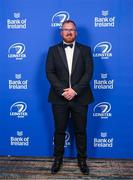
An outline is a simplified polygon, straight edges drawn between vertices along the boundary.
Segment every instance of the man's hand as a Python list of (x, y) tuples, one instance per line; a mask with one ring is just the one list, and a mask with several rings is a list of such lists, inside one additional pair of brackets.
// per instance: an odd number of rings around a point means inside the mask
[(63, 98), (65, 98), (70, 101), (71, 100), (76, 96), (74, 95), (78, 95), (77, 94), (72, 88), (66, 88), (65, 90), (64, 88), (64, 93), (61, 95), (65, 97)]

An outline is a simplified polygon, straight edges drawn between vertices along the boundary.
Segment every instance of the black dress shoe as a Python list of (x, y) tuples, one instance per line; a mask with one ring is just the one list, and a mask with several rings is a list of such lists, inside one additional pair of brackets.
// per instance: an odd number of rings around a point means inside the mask
[(62, 160), (54, 160), (54, 162), (51, 169), (51, 174), (56, 174), (60, 169), (62, 164)]
[(89, 175), (89, 169), (86, 163), (86, 160), (80, 160), (78, 161), (78, 165), (79, 167), (81, 172), (85, 175)]

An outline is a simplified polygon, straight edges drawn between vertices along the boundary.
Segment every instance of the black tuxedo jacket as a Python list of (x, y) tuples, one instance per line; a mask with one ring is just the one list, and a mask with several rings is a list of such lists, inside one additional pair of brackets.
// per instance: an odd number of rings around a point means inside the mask
[[(92, 102), (93, 101), (93, 97), (91, 89), (89, 84), (92, 77), (93, 70), (93, 66), (91, 52), (90, 48), (84, 45), (80, 44), (76, 42), (74, 51), (72, 67), (71, 80), (71, 85), (72, 89), (74, 89), (77, 94), (71, 101), (77, 104), (83, 105), (87, 105), (87, 104)], [(63, 47), (63, 42), (52, 47), (50, 47), (48, 53), (46, 63), (46, 74), (49, 81), (51, 85), (48, 101), (54, 104), (64, 104), (68, 102), (62, 95), (63, 91), (63, 89), (68, 88), (69, 88), (69, 74), (67, 61), (65, 51)]]

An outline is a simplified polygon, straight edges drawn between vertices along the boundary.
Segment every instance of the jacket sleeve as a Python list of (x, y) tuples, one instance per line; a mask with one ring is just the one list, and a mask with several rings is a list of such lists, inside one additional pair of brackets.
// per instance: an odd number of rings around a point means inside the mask
[(84, 51), (81, 50), (83, 61), (84, 59), (85, 65), (85, 69), (84, 73), (79, 82), (72, 87), (73, 89), (77, 94), (78, 95), (80, 95), (84, 89), (84, 88), (88, 87), (91, 79), (92, 79), (93, 69), (93, 63), (92, 59), (91, 50), (88, 46)]
[(63, 90), (65, 88), (58, 78), (56, 74), (54, 63), (55, 60), (53, 52), (53, 48), (51, 46), (48, 51), (48, 53), (46, 61), (46, 72), (47, 78), (49, 81), (51, 85), (55, 90), (58, 95), (61, 96), (62, 96)]

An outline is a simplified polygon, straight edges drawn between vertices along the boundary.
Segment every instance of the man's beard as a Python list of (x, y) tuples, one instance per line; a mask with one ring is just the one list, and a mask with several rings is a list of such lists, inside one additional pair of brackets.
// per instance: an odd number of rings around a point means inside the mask
[(63, 40), (67, 43), (72, 43), (75, 39), (76, 38), (72, 38), (70, 35), (70, 38), (65, 37), (67, 38), (63, 38)]

